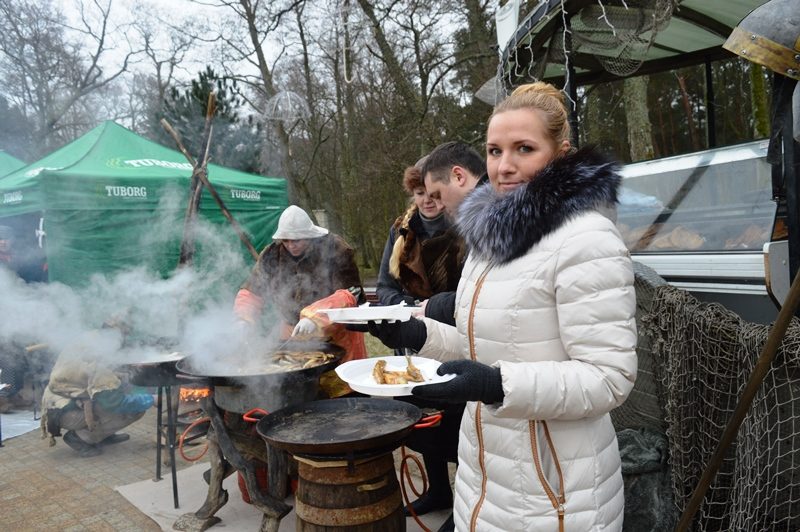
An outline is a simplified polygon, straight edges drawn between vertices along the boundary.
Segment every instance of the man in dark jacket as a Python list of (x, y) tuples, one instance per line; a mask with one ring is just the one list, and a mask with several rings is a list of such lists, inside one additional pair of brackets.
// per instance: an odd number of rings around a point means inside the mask
[[(437, 146), (426, 158), (421, 171), (426, 189), (432, 196), (442, 202), (449, 216), (455, 218), (459, 206), (472, 190), (488, 181), (484, 160), (475, 150), (465, 143), (452, 141)], [(425, 304), (424, 316), (453, 325), (454, 323), (455, 291), (446, 291), (432, 296)]]
[(475, 150), (465, 143), (452, 141), (437, 146), (428, 156), (422, 166), (421, 172), (426, 189), (432, 197), (442, 202), (447, 212), (452, 218), (456, 217), (458, 207), (467, 195), (482, 181), (486, 171), (484, 159)]
[[(453, 505), (446, 462), (456, 462), (459, 426), (465, 403), (437, 403), (416, 399), (414, 403), (424, 407), (434, 406), (442, 410), (443, 418), (440, 427), (418, 431), (411, 435), (407, 443), (410, 448), (422, 454), (431, 482), (430, 490), (411, 504), (417, 514)], [(449, 216), (455, 218), (459, 206), (466, 196), (479, 184), (486, 181), (486, 171), (484, 159), (469, 145), (459, 142), (449, 142), (438, 146), (426, 157), (421, 169), (425, 188), (430, 195), (443, 203)], [(455, 324), (454, 314), (455, 290), (434, 294), (425, 302), (424, 311), (425, 316), (451, 325)], [(381, 325), (372, 323), (369, 331), (391, 347), (420, 348), (416, 338), (419, 331), (409, 331), (409, 338), (402, 338), (402, 323)], [(452, 513), (438, 531), (442, 532), (454, 530)], [(422, 323), (418, 320), (409, 320), (409, 324)], [(442, 474), (448, 485), (442, 486)], [(393, 338), (397, 333), (401, 335), (401, 339)]]

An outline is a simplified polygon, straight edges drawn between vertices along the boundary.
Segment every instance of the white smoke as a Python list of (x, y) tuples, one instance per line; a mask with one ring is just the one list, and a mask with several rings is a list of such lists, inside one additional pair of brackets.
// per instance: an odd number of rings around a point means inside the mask
[[(86, 287), (74, 288), (58, 283), (25, 283), (10, 270), (0, 266), (0, 350), (6, 356), (26, 356), (25, 347), (34, 344), (46, 344), (48, 349), (56, 354), (89, 338), (98, 344), (91, 347), (92, 356), (104, 359), (111, 365), (138, 361), (151, 361), (172, 351), (180, 351), (210, 358), (223, 358), (238, 347), (232, 307), (236, 290), (249, 274), (252, 264), (247, 264), (238, 249), (238, 242), (230, 240), (229, 232), (201, 220), (195, 226), (194, 237), (204, 257), (191, 266), (180, 268), (166, 278), (145, 266), (138, 266), (110, 275), (94, 274)], [(156, 230), (150, 232), (147, 244), (153, 244), (155, 238), (168, 239), (175, 237), (175, 224), (169, 229), (156, 223)], [(96, 335), (110, 321), (126, 330), (124, 345), (121, 336), (115, 341), (113, 334)]]

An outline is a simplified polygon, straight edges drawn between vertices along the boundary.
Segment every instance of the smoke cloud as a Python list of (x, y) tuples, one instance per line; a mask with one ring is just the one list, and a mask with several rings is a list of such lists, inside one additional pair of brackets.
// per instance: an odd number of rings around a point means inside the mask
[[(229, 232), (201, 220), (195, 226), (194, 233), (200, 256), (192, 266), (179, 269), (166, 278), (147, 266), (138, 266), (110, 275), (93, 275), (86, 287), (74, 288), (58, 283), (26, 283), (10, 270), (0, 265), (0, 349), (7, 356), (26, 357), (25, 346), (45, 343), (50, 351), (57, 354), (79, 342), (83, 348), (87, 337), (92, 340), (81, 356), (99, 359), (110, 366), (133, 362), (155, 361), (172, 351), (180, 351), (210, 360), (223, 360), (239, 348), (240, 336), (235, 326), (232, 304), (238, 285), (246, 279), (252, 266), (245, 262), (238, 248), (238, 241), (231, 241)], [(182, 233), (182, 225), (158, 221), (142, 243), (144, 247), (163, 246), (164, 240), (176, 242), (176, 233)], [(107, 327), (110, 322), (126, 332)]]

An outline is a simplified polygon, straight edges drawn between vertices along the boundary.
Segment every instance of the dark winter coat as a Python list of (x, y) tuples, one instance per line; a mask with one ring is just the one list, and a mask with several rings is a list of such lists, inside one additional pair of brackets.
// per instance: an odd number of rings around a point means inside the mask
[(284, 321), (291, 325), (296, 324), (303, 308), (334, 293), (336, 290), (362, 286), (358, 269), (355, 262), (353, 249), (338, 235), (330, 234), (310, 240), (310, 246), (301, 258), (294, 258), (281, 243), (274, 243), (265, 248), (253, 269), (249, 279), (241, 286), (270, 304), (275, 305)]

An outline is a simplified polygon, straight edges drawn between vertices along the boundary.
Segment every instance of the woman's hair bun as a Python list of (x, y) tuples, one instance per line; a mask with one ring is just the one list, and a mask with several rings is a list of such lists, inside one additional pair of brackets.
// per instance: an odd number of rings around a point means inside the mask
[(549, 83), (539, 81), (517, 87), (510, 96), (495, 106), (492, 117), (503, 112), (515, 110), (534, 110), (539, 112), (543, 121), (548, 136), (558, 145), (565, 141), (569, 142), (570, 136), (569, 114), (566, 103), (567, 98), (563, 92)]
[(531, 95), (538, 94), (550, 96), (556, 98), (562, 105), (566, 105), (566, 99), (563, 92), (552, 85), (544, 82), (539, 81), (536, 82), (525, 84), (518, 87), (512, 92), (512, 96), (520, 96), (529, 94)]

